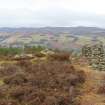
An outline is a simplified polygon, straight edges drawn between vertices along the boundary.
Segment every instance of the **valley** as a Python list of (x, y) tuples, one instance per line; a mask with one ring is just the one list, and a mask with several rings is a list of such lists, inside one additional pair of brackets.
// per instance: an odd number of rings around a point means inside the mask
[(0, 45), (4, 47), (22, 47), (23, 45), (34, 46), (43, 46), (48, 48), (57, 49), (62, 49), (66, 50), (75, 49), (79, 49), (85, 44), (90, 43), (94, 43), (95, 41), (99, 41), (103, 42), (104, 45), (105, 43), (105, 31), (104, 29), (88, 27), (73, 27), (63, 28), (57, 27), (49, 28), (51, 27), (47, 27), (45, 28), (18, 28), (20, 29), (13, 28), (7, 29), (9, 28), (0, 29)]

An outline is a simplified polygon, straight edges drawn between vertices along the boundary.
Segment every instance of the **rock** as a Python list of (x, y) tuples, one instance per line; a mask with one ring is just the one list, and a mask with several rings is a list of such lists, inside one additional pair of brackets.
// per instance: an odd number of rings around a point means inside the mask
[(86, 57), (89, 61), (89, 64), (95, 69), (101, 70), (105, 70), (105, 53), (104, 48), (102, 43), (101, 42), (99, 43), (89, 44), (84, 46), (82, 49), (82, 55)]

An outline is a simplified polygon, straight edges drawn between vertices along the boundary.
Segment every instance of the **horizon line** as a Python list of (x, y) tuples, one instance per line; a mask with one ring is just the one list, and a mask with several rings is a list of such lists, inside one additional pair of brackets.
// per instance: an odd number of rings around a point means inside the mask
[(94, 26), (42, 26), (38, 27), (40, 26), (36, 27), (31, 26), (33, 27), (29, 26), (31, 27), (27, 26), (14, 27), (16, 26), (12, 27), (14, 26), (10, 26), (4, 27), (0, 26), (0, 28), (18, 28), (16, 29), (21, 28), (98, 28), (105, 29), (104, 27)]

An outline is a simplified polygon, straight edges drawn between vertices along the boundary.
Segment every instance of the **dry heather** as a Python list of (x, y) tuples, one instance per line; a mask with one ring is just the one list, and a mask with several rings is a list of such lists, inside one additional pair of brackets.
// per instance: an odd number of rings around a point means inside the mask
[(98, 93), (100, 94), (104, 94), (105, 96), (105, 84), (99, 88)]
[(50, 54), (47, 56), (48, 60), (52, 60), (65, 61), (69, 61), (70, 57), (70, 54), (68, 53), (53, 53), (55, 54)]
[(2, 76), (1, 80), (5, 83), (1, 85), (0, 86), (0, 105), (73, 105), (74, 101), (73, 101), (77, 96), (81, 94), (81, 92), (77, 89), (83, 84), (84, 84), (86, 76), (84, 72), (85, 71), (75, 69), (75, 68), (71, 63), (67, 62), (49, 61), (43, 62), (32, 64), (31, 62), (25, 61), (19, 61), (16, 65), (12, 65), (8, 66), (2, 65), (2, 70), (0, 67), (0, 75)]
[(103, 83), (102, 86), (100, 86), (97, 93), (100, 94), (101, 94), (105, 95), (105, 75), (102, 80)]
[[(103, 84), (105, 83), (103, 77), (105, 77), (105, 72), (103, 72), (105, 71), (101, 72), (97, 70), (93, 70), (87, 67), (85, 67), (86, 80), (84, 84), (83, 84), (81, 89), (80, 87), (80, 91), (84, 94), (82, 94), (79, 96), (75, 98), (76, 105), (105, 105), (105, 98), (104, 89), (103, 89), (105, 85)], [(84, 67), (82, 67), (78, 66), (82, 69), (84, 69)]]

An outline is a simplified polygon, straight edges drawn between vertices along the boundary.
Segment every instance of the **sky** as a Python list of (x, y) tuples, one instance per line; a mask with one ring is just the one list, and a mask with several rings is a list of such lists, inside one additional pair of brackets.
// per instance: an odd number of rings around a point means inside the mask
[(99, 27), (105, 28), (105, 0), (0, 0), (0, 27), (46, 27), (50, 26), (55, 27), (63, 27), (80, 26)]

